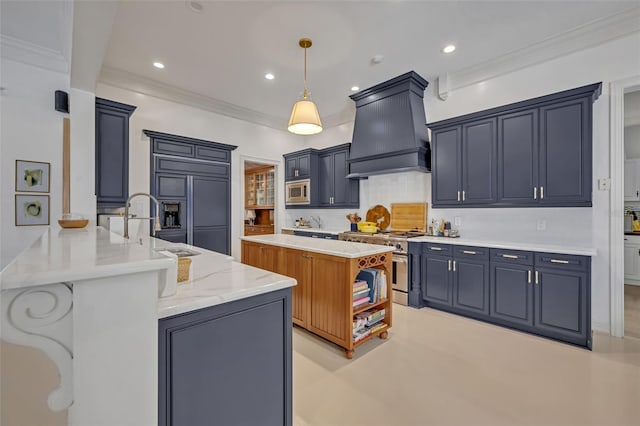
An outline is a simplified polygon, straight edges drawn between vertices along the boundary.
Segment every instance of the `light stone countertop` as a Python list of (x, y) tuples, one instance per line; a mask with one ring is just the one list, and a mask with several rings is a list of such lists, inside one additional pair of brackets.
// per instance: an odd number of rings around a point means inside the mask
[(340, 230), (334, 229), (315, 228), (297, 227), (283, 227), (282, 230), (297, 231), (309, 232), (316, 233), (322, 233), (336, 235), (348, 231), (348, 229), (344, 229)]
[(157, 244), (141, 244), (126, 239), (103, 228), (94, 226), (80, 229), (64, 229), (51, 227), (29, 247), (20, 254), (0, 272), (1, 290), (33, 287), (34, 286), (64, 282), (71, 282), (88, 279), (130, 274), (156, 270), (160, 271), (175, 268), (175, 260), (153, 249), (172, 244), (156, 239)]
[(232, 257), (185, 244), (177, 244), (202, 254), (191, 257), (190, 280), (178, 284), (176, 294), (158, 300), (158, 318), (164, 318), (195, 310), (291, 287), (297, 284), (295, 279), (260, 269), (234, 261)]
[(561, 254), (576, 255), (593, 256), (597, 255), (597, 249), (590, 247), (582, 247), (567, 245), (557, 245), (540, 243), (516, 242), (505, 242), (486, 240), (478, 240), (468, 239), (463, 237), (455, 238), (425, 236), (420, 237), (415, 237), (408, 240), (410, 242), (426, 242), (443, 244), (462, 245), (481, 247), (505, 249), (554, 253)]
[(390, 252), (394, 251), (394, 247), (336, 240), (320, 239), (284, 234), (271, 234), (267, 235), (245, 236), (240, 238), (245, 241), (259, 243), (324, 254), (347, 258), (355, 258)]

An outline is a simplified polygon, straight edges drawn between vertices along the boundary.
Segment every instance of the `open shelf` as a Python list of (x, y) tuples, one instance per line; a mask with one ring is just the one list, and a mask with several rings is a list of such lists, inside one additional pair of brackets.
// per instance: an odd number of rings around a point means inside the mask
[(368, 304), (355, 310), (353, 310), (353, 314), (351, 315), (355, 315), (373, 308), (386, 304), (389, 300), (390, 299), (383, 299), (375, 303), (369, 304)]
[(353, 343), (354, 347), (356, 347), (369, 340), (388, 330), (390, 326), (386, 323), (384, 323), (384, 319), (383, 322), (385, 326), (381, 328), (373, 333), (372, 333), (358, 341)]

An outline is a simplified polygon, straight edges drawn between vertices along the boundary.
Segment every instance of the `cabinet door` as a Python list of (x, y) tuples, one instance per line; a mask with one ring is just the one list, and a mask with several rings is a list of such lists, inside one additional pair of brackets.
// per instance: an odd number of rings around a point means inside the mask
[(310, 154), (303, 154), (298, 157), (297, 162), (298, 175), (297, 178), (309, 178), (311, 171), (311, 158)]
[(591, 175), (591, 136), (590, 99), (576, 99), (540, 108), (540, 163), (539, 200), (540, 204), (563, 205), (591, 205), (591, 192), (592, 188)]
[(464, 259), (454, 259), (453, 307), (489, 316), (489, 262), (476, 262)]
[(627, 279), (640, 280), (640, 246), (636, 245), (632, 245), (625, 243), (624, 250), (624, 277)]
[(156, 233), (156, 238), (175, 243), (187, 243), (187, 235), (186, 231), (160, 231)]
[(308, 315), (310, 311), (310, 298), (311, 272), (311, 264), (310, 260), (304, 252), (296, 250), (286, 249), (280, 251), (283, 257), (280, 264), (283, 268), (276, 271), (283, 275), (293, 278), (297, 280), (297, 285), (292, 288), (292, 312), (293, 322), (306, 328), (308, 320)]
[(498, 201), (507, 204), (528, 204), (537, 203), (537, 188), (535, 200), (533, 192), (538, 185), (538, 109), (533, 109), (511, 114), (503, 115), (498, 117)]
[(298, 161), (297, 157), (289, 157), (285, 158), (285, 180), (294, 180), (298, 179), (296, 175), (296, 171), (298, 168)]
[(242, 263), (272, 272), (278, 272), (278, 252), (277, 247), (266, 245), (246, 242), (242, 242)]
[(318, 157), (318, 177), (319, 181), (317, 186), (318, 190), (318, 205), (325, 207), (331, 205), (331, 198), (333, 195), (334, 185), (333, 158), (331, 154), (323, 154)]
[(156, 182), (155, 195), (156, 198), (171, 199), (186, 199), (187, 195), (187, 177), (184, 175), (174, 175), (163, 173), (155, 173)]
[(452, 305), (452, 301), (451, 270), (452, 258), (433, 256), (423, 256), (423, 269), (422, 289), (423, 299), (427, 301), (439, 304)]
[(359, 180), (345, 178), (349, 173), (349, 166), (348, 162), (349, 156), (348, 148), (343, 150), (337, 151), (332, 154), (333, 160), (333, 195), (332, 206), (348, 208), (346, 207), (359, 208)]
[(96, 159), (95, 188), (98, 206), (124, 206), (128, 197), (129, 155), (129, 114), (103, 110), (96, 106), (95, 129), (95, 155)]
[(538, 281), (535, 287), (535, 326), (537, 330), (557, 338), (562, 338), (575, 343), (584, 345), (587, 339), (587, 273), (557, 269), (536, 268), (538, 275)]
[(496, 178), (497, 170), (496, 160), (497, 151), (496, 118), (464, 124), (462, 128), (463, 133), (462, 140), (462, 200), (463, 204), (481, 204), (494, 203), (497, 198)]
[(433, 132), (432, 185), (432, 190), (433, 206), (444, 205), (458, 204), (461, 199), (460, 193), (461, 165), (460, 157), (461, 153), (461, 126), (454, 126), (456, 127), (439, 130)]
[(499, 319), (515, 324), (529, 326), (533, 326), (533, 292), (531, 278), (533, 271), (531, 266), (511, 264), (491, 263), (490, 310), (490, 316)]
[(625, 201), (635, 201), (640, 200), (640, 162), (637, 160), (626, 160), (624, 163), (624, 197)]
[(230, 206), (229, 181), (225, 179), (208, 178), (196, 176), (192, 178), (192, 186), (191, 203), (193, 207), (191, 227), (193, 232), (193, 245), (222, 253), (229, 254), (230, 250), (229, 231), (229, 210)]

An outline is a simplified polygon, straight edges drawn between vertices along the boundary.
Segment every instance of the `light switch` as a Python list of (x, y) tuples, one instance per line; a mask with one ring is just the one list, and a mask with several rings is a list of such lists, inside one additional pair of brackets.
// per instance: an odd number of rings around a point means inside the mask
[(602, 179), (598, 179), (598, 189), (601, 191), (606, 191), (610, 190), (611, 183), (611, 179), (609, 178), (600, 178)]
[(537, 229), (538, 231), (542, 231), (546, 230), (546, 220), (542, 219), (539, 219), (537, 222)]
[(460, 226), (462, 224), (462, 220), (461, 217), (457, 216), (459, 217), (454, 217), (454, 225), (456, 226)]

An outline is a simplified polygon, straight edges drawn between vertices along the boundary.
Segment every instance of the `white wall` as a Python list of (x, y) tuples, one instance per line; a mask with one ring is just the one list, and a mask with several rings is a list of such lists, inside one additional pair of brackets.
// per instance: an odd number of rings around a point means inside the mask
[[(261, 126), (210, 112), (100, 83), (96, 90), (96, 96), (137, 106), (130, 120), (129, 193), (150, 191), (150, 166), (149, 162), (150, 150), (150, 140), (141, 131), (145, 129), (207, 140), (239, 146), (232, 154), (231, 176), (232, 205), (231, 236), (232, 254), (236, 259), (240, 260), (240, 242), (238, 238), (241, 234), (244, 219), (243, 180), (241, 159), (268, 160), (277, 163), (277, 190), (276, 197), (277, 211), (276, 228), (281, 227), (284, 215), (284, 193), (283, 154), (306, 148), (304, 138), (283, 131)], [(285, 130), (286, 123), (282, 123)]]
[(624, 133), (624, 150), (626, 159), (640, 158), (640, 125), (635, 125), (633, 126), (625, 126)]
[(62, 213), (62, 134), (64, 114), (54, 110), (54, 90), (69, 91), (69, 74), (58, 73), (2, 58), (0, 67), (1, 80), (0, 85), (5, 88), (0, 97), (1, 118), (0, 123), (0, 168), (0, 269), (4, 267), (24, 249), (30, 245), (47, 228), (43, 226), (15, 226), (14, 216), (15, 202), (15, 159), (50, 162), (50, 221), (55, 227)]
[(89, 227), (94, 225), (96, 220), (95, 173), (95, 99), (94, 93), (72, 88), (69, 95), (71, 127), (70, 132), (70, 201), (72, 213), (81, 214), (90, 221)]

